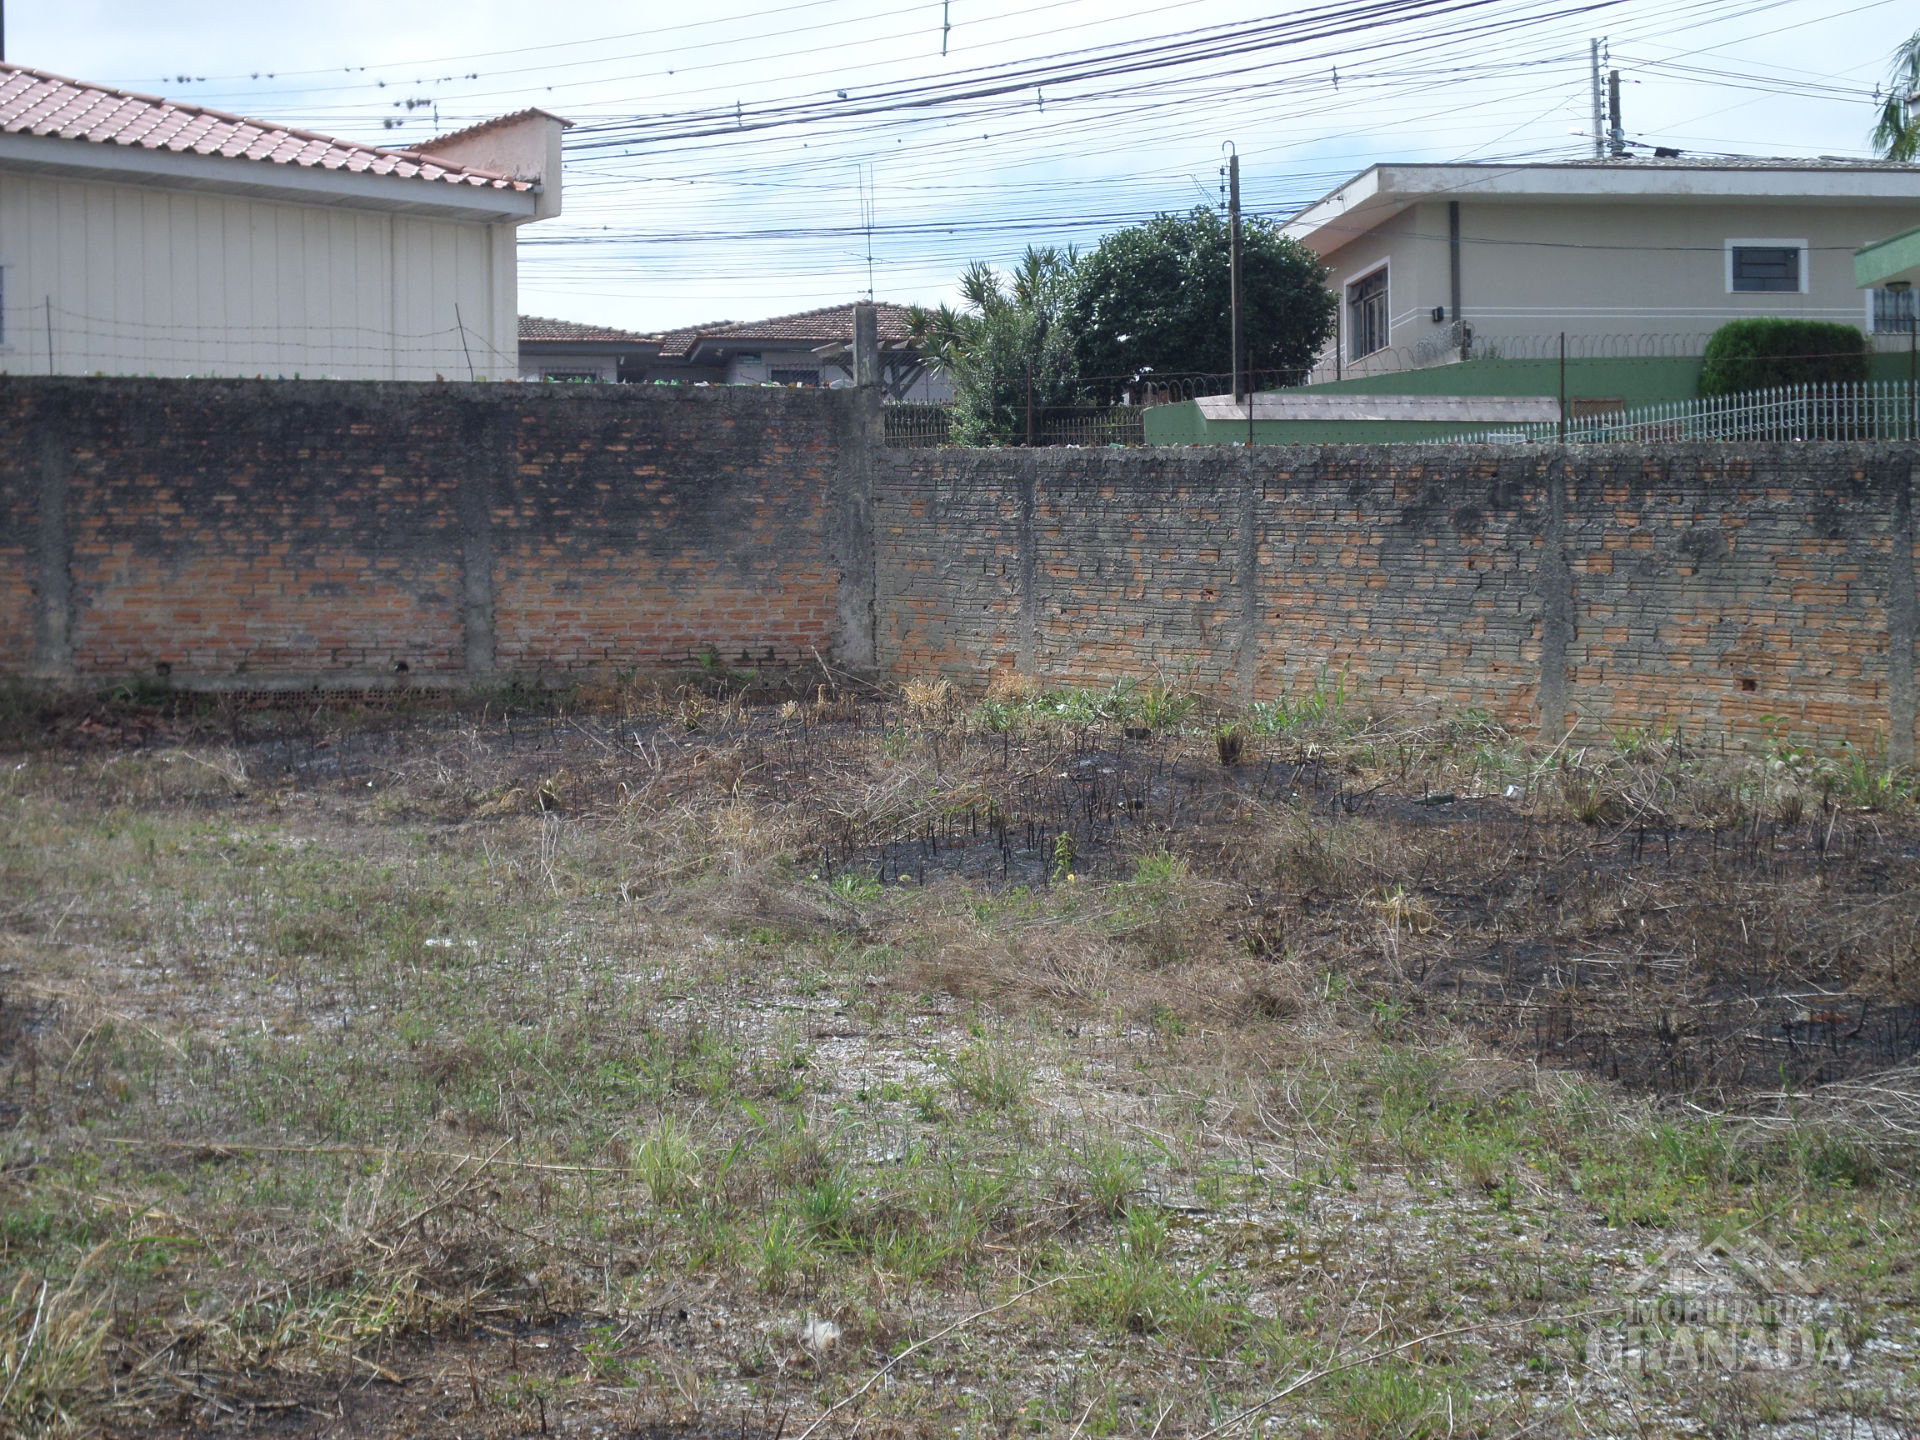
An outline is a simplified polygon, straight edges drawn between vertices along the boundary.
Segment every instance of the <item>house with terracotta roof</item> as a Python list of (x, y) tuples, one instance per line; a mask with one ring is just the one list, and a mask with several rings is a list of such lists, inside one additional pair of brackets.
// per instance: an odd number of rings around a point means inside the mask
[[(521, 318), (522, 379), (598, 379), (642, 383), (832, 386), (853, 384), (853, 303), (750, 322), (719, 321), (649, 336), (592, 325), (527, 316)], [(887, 400), (945, 404), (952, 399), (951, 385), (928, 368), (909, 334), (908, 307), (880, 301), (875, 306), (881, 353), (881, 385)]]
[(520, 379), (532, 381), (591, 382), (611, 383), (639, 381), (644, 375), (645, 366), (659, 355), (661, 338), (606, 326), (534, 316), (521, 316), (519, 322)]
[[(756, 321), (720, 323), (677, 330), (663, 335), (655, 369), (664, 375), (675, 365), (716, 377), (716, 383), (821, 385), (852, 384), (853, 303)], [(929, 369), (909, 333), (909, 308), (891, 302), (875, 302), (882, 365), (881, 386), (887, 400), (945, 404), (953, 398), (950, 383)]]
[(377, 147), (0, 63), (0, 373), (132, 374), (429, 380), (512, 379), (518, 376), (517, 229), (560, 212), (562, 118), (527, 109), (406, 149)]

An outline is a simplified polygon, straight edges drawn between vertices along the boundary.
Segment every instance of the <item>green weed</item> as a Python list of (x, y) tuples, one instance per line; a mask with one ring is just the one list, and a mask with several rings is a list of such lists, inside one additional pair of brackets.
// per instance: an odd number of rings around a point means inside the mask
[(999, 1112), (1017, 1111), (1027, 1106), (1031, 1098), (1033, 1071), (1031, 1064), (1007, 1043), (983, 1038), (939, 1057), (936, 1064), (955, 1092), (962, 1098), (983, 1109)]
[(652, 1204), (660, 1211), (676, 1210), (694, 1197), (700, 1189), (702, 1157), (694, 1138), (684, 1126), (672, 1118), (663, 1118), (653, 1125), (633, 1151), (633, 1169)]

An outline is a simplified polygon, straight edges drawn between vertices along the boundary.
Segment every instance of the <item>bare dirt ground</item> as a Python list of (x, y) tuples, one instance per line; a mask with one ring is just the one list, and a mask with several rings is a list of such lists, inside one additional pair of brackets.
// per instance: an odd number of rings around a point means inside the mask
[(0, 1432), (35, 1434), (814, 1436), (1912, 1436), (1920, 1425), (1915, 1144), (1920, 1135), (1920, 825), (1908, 779), (1857, 753), (1815, 754), (1783, 735), (1751, 752), (1702, 751), (1672, 736), (1531, 748), (1469, 714), (1416, 727), (1374, 714), (1338, 680), (1250, 712), (1213, 712), (1173, 690), (852, 693), (829, 682), (778, 695), (714, 674), (686, 684), (491, 697), (451, 710), (204, 707), (133, 693), (55, 710), (18, 698), (0, 771)]

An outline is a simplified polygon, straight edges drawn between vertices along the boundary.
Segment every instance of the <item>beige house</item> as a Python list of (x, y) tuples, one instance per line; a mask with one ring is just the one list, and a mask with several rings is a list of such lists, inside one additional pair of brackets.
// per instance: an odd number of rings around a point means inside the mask
[(1912, 323), (1911, 296), (1855, 287), (1852, 255), (1860, 246), (1920, 222), (1920, 166), (1875, 161), (1720, 160), (1667, 157), (1532, 164), (1384, 164), (1370, 168), (1296, 216), (1284, 231), (1323, 257), (1340, 298), (1338, 339), (1313, 372), (1316, 381), (1433, 365), (1475, 356), (1549, 359), (1565, 333), (1570, 355), (1697, 355), (1713, 329), (1743, 315), (1782, 315), (1853, 323), (1875, 333), (1905, 332)]
[(527, 110), (409, 149), (383, 149), (0, 64), (0, 373), (130, 374), (402, 379), (509, 379), (518, 377), (516, 227), (560, 212), (560, 118)]

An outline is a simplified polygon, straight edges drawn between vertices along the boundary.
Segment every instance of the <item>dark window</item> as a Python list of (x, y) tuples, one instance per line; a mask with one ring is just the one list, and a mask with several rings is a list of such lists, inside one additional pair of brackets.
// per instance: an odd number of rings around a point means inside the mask
[(1349, 357), (1356, 359), (1386, 348), (1388, 341), (1388, 271), (1383, 267), (1351, 285), (1347, 288), (1349, 316)]
[(1915, 330), (1917, 293), (1913, 290), (1899, 291), (1877, 289), (1872, 292), (1873, 302), (1872, 328), (1877, 333), (1911, 333)]
[(1801, 288), (1801, 253), (1799, 247), (1765, 247), (1735, 246), (1732, 252), (1732, 287), (1735, 292), (1798, 292)]
[(791, 385), (819, 385), (820, 373), (817, 369), (770, 368), (769, 378), (774, 384)]

